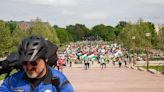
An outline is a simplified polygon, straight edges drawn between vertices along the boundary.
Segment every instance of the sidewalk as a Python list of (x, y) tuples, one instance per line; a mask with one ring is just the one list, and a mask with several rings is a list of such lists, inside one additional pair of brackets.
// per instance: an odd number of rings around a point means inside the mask
[(75, 64), (71, 65), (74, 67), (65, 67), (63, 71), (63, 72), (67, 77), (69, 79), (75, 90), (75, 92), (164, 92), (164, 75), (156, 74), (152, 74), (146, 71), (141, 71), (129, 68), (121, 67), (123, 68), (118, 68), (118, 66), (116, 63), (116, 67), (112, 66), (112, 63), (108, 64), (106, 69), (101, 69), (99, 64), (95, 63), (92, 67), (92, 64), (89, 70), (84, 70), (83, 65), (81, 64)]
[(72, 84), (75, 90), (75, 92), (164, 92), (164, 75), (153, 74), (149, 73), (150, 72), (136, 70), (128, 68), (127, 68), (107, 67), (106, 69), (102, 69), (99, 67), (92, 67), (88, 70), (83, 70), (85, 69), (77, 67), (79, 68), (75, 67), (69, 68), (68, 67), (64, 69), (64, 72)]

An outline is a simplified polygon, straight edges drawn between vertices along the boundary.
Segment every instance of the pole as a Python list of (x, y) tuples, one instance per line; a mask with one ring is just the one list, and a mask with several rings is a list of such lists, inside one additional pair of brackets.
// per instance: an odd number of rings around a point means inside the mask
[(147, 72), (149, 69), (149, 51), (148, 46), (146, 52), (147, 50)]
[(146, 49), (147, 53), (147, 72), (149, 69), (149, 38), (148, 38), (150, 35), (150, 33), (146, 33), (147, 39), (148, 39), (147, 44), (147, 51)]

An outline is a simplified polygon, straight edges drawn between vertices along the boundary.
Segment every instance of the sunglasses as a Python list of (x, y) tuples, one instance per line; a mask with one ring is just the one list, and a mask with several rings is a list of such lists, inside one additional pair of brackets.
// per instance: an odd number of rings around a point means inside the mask
[(28, 62), (30, 61), (25, 61), (21, 63), (23, 64), (21, 65), (28, 65), (28, 63), (33, 66), (37, 66), (37, 63), (34, 61)]

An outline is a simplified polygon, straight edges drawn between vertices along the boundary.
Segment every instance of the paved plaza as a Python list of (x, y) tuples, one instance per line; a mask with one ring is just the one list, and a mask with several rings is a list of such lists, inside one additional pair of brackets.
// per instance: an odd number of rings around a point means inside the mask
[(69, 79), (75, 90), (75, 92), (164, 92), (164, 75), (158, 74), (153, 74), (149, 72), (145, 71), (141, 71), (129, 68), (121, 67), (123, 68), (118, 68), (117, 64), (115, 67), (111, 65), (108, 65), (106, 69), (101, 69), (99, 65), (97, 64), (96, 63), (93, 67), (92, 65), (89, 70), (84, 70), (82, 64), (75, 64), (77, 65), (73, 65), (73, 67), (65, 67), (64, 69), (64, 73)]
[(124, 68), (126, 67), (121, 68), (115, 67), (108, 67), (105, 69), (99, 69), (101, 68), (97, 65), (93, 67), (92, 66), (89, 70), (85, 70), (81, 67), (79, 67), (83, 65), (74, 65), (74, 67), (72, 68), (66, 68), (65, 67), (64, 72), (66, 75), (70, 80), (75, 90), (75, 92), (164, 92), (164, 75), (158, 74), (151, 74), (150, 72), (144, 71), (135, 70), (130, 68)]

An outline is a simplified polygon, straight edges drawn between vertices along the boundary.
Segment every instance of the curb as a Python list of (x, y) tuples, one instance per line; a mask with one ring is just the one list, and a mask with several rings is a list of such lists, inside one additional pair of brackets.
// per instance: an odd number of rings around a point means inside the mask
[(149, 69), (148, 71), (145, 69), (141, 67), (139, 67), (138, 70), (142, 71), (146, 71), (153, 74), (159, 74), (164, 75), (164, 73), (162, 73), (154, 69)]
[(157, 72), (157, 71), (153, 69), (150, 69), (147, 71), (153, 74), (156, 74)]
[(138, 70), (142, 71), (146, 71), (147, 70), (141, 67), (139, 67)]
[(137, 68), (138, 67), (132, 66), (129, 68), (137, 70)]

